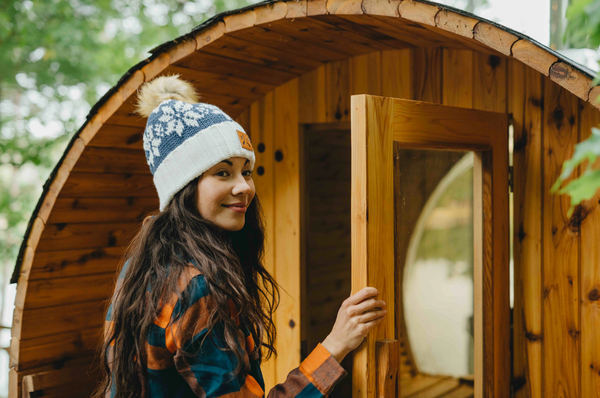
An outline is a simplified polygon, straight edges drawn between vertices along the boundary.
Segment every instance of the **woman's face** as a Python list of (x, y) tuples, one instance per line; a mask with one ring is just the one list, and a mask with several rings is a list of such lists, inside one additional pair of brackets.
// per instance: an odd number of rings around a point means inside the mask
[(198, 182), (196, 199), (199, 211), (202, 217), (213, 222), (222, 228), (229, 231), (237, 231), (242, 229), (245, 223), (245, 213), (255, 194), (255, 188), (250, 169), (250, 163), (248, 159), (240, 157), (233, 157), (219, 163), (208, 170), (201, 176)]

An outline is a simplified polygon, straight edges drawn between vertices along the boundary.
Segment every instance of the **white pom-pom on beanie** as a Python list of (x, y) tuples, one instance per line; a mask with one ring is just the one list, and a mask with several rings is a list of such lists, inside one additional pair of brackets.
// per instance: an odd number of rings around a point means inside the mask
[(160, 211), (164, 210), (175, 194), (193, 180), (218, 163), (231, 157), (242, 157), (250, 160), (250, 167), (253, 171), (255, 160), (254, 151), (249, 138), (243, 128), (219, 108), (213, 105), (199, 102), (199, 97), (194, 88), (190, 83), (180, 79), (178, 75), (159, 77), (143, 85), (139, 92), (136, 112), (148, 119), (143, 136), (143, 144), (148, 164), (153, 175), (160, 202)]

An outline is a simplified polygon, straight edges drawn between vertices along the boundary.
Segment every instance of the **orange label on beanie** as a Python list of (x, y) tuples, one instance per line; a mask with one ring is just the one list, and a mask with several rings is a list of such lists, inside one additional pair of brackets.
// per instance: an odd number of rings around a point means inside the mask
[(249, 138), (247, 134), (238, 130), (235, 131), (237, 132), (242, 147), (249, 150), (253, 151), (253, 147), (252, 146)]

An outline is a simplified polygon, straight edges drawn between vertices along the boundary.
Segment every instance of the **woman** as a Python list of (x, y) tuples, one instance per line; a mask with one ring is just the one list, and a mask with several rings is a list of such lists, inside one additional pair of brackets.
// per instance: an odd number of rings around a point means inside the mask
[[(278, 286), (263, 266), (264, 232), (260, 206), (251, 175), (255, 160), (253, 148), (243, 128), (217, 107), (200, 102), (193, 86), (174, 75), (155, 79), (141, 87), (137, 112), (148, 119), (144, 135), (144, 147), (160, 200), (160, 211), (144, 220), (144, 226), (130, 244), (107, 315), (102, 360), (106, 374), (96, 397), (264, 397), (264, 383), (260, 368), (263, 347), (267, 352), (266, 360), (274, 353), (275, 330), (272, 315), (279, 302)], [(325, 397), (347, 373), (339, 364), (346, 355), (358, 346), (373, 327), (380, 323), (386, 313), (384, 302), (376, 299), (378, 292), (373, 288), (366, 288), (344, 300), (331, 333), (285, 380), (269, 392), (268, 397)]]

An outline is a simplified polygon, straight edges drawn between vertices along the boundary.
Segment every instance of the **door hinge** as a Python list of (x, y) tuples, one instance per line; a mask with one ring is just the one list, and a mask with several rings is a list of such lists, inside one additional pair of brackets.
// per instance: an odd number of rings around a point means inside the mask
[(508, 175), (509, 192), (512, 193), (514, 192), (514, 179), (513, 166), (509, 166)]

